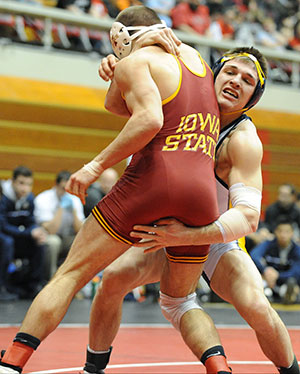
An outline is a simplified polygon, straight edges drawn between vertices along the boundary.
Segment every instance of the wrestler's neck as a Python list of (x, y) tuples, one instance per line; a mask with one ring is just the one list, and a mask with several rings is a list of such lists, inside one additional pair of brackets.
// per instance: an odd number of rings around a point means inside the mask
[(220, 124), (221, 129), (225, 127), (229, 124), (234, 121), (238, 118), (244, 113), (242, 112), (237, 112), (239, 113), (234, 113), (230, 114), (226, 113), (224, 114), (220, 113)]

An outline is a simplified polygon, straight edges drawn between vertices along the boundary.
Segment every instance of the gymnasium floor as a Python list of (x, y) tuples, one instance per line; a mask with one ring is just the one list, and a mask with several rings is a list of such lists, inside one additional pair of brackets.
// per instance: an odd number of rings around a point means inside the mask
[[(106, 373), (205, 373), (204, 368), (182, 342), (180, 335), (165, 320), (160, 311), (158, 304), (147, 299), (144, 303), (124, 302), (122, 325), (117, 338), (114, 343), (114, 350)], [(44, 341), (25, 368), (24, 373), (47, 374), (72, 373), (79, 373), (85, 360), (85, 349), (88, 337), (88, 330), (87, 326), (90, 306), (90, 300), (74, 300), (60, 327)], [(231, 306), (225, 303), (214, 303), (212, 304), (204, 304), (205, 310), (209, 313), (216, 323), (231, 366), (235, 374), (258, 374), (262, 373), (275, 374), (276, 370), (267, 360), (261, 351), (257, 343), (253, 332)], [(22, 320), (29, 305), (29, 301), (22, 300), (17, 302), (7, 303), (0, 303), (0, 336), (1, 348), (5, 348), (14, 336), (18, 326)], [(300, 356), (300, 305), (288, 306), (274, 305), (284, 322), (288, 326), (298, 360)]]

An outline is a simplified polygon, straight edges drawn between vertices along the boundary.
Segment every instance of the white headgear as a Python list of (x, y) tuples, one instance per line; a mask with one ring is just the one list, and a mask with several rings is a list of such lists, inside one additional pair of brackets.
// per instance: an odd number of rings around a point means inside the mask
[[(131, 51), (132, 47), (132, 40), (133, 40), (144, 33), (151, 30), (162, 29), (166, 28), (166, 25), (163, 20), (162, 23), (149, 26), (133, 26), (125, 27), (122, 23), (118, 22), (114, 22), (111, 28), (110, 33), (110, 38), (113, 50), (117, 57), (121, 59), (129, 55)], [(129, 31), (138, 31), (131, 35), (129, 33)]]

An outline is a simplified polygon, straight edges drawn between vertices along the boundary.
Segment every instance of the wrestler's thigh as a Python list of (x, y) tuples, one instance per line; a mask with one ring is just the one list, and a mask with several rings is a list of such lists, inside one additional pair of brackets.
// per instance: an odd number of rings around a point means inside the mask
[(162, 274), (161, 281), (161, 291), (167, 295), (174, 297), (184, 297), (191, 293), (195, 291), (201, 274), (203, 269), (203, 264), (186, 264), (178, 263), (167, 261)]
[(166, 258), (164, 250), (148, 253), (144, 254), (144, 248), (131, 247), (105, 269), (103, 276), (103, 280), (116, 279), (123, 284), (129, 284), (134, 288), (138, 286), (159, 281)]
[(260, 291), (262, 288), (262, 278), (251, 258), (248, 254), (240, 250), (234, 249), (224, 254), (219, 261), (212, 276), (210, 285), (214, 292), (216, 293), (225, 300), (233, 304), (243, 296), (248, 297), (252, 294), (254, 294), (254, 290)]
[(59, 275), (72, 272), (75, 276), (90, 280), (93, 276), (106, 267), (113, 261), (127, 250), (129, 246), (114, 239), (105, 231), (102, 228), (97, 222), (91, 214), (84, 223), (82, 227), (76, 236), (65, 261), (57, 271), (56, 275)]

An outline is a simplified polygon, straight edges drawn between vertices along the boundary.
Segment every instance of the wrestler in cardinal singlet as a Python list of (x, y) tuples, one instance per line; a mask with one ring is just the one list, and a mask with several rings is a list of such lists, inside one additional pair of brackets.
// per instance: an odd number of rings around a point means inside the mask
[[(219, 215), (217, 203), (216, 186), (214, 171), (214, 155), (220, 129), (219, 116), (219, 111), (214, 88), (213, 76), (208, 66), (199, 55), (203, 68), (203, 73), (199, 75), (191, 71), (181, 59), (177, 60), (180, 73), (180, 82), (176, 91), (172, 96), (163, 101), (164, 125), (154, 138), (142, 149), (134, 155), (123, 175), (108, 195), (103, 198), (93, 210), (93, 215), (105, 230), (116, 239), (127, 244), (134, 244), (134, 239), (129, 236), (135, 224), (152, 224), (160, 218), (173, 217), (190, 226), (200, 226), (209, 224), (217, 219)], [(167, 255), (170, 261), (196, 263), (206, 261), (209, 246), (191, 246), (189, 247), (167, 247)]]

